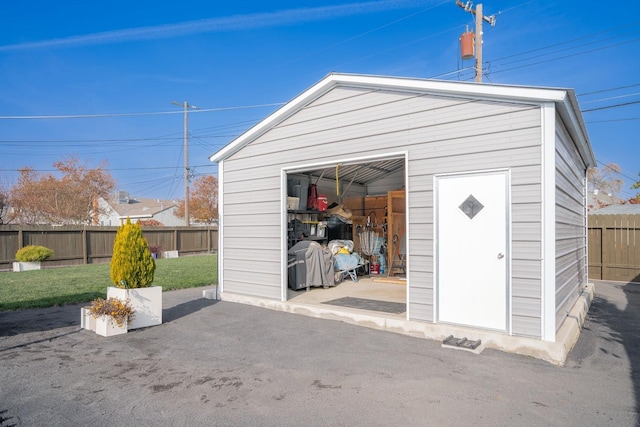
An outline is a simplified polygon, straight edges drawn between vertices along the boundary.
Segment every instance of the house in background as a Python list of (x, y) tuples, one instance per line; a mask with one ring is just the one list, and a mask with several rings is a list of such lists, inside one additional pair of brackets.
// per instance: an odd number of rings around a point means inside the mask
[(625, 200), (613, 195), (602, 192), (602, 191), (595, 190), (587, 192), (587, 206), (589, 213), (596, 213), (600, 210), (606, 207), (626, 204), (629, 202)]
[[(594, 292), (587, 279), (586, 171), (596, 163), (574, 91), (570, 89), (481, 84), (365, 75), (330, 74), (210, 157), (219, 167), (219, 291), (221, 299), (315, 316), (341, 319), (410, 335), (442, 339), (450, 335), (480, 338), (487, 346), (562, 363), (577, 340), (582, 320)], [(387, 203), (387, 210), (403, 209), (400, 224), (406, 244), (406, 277), (403, 318), (366, 316), (362, 310), (355, 314), (330, 305), (301, 307), (295, 301), (303, 296), (288, 291), (288, 222), (292, 212), (288, 206), (290, 182), (297, 176), (305, 176), (328, 196), (327, 203), (342, 202), (336, 195), (341, 186), (350, 198), (366, 198), (401, 188), (405, 193), (399, 206)]]
[(124, 223), (128, 217), (132, 222), (145, 221), (156, 221), (163, 226), (179, 226), (184, 225), (184, 220), (174, 215), (174, 211), (177, 205), (174, 201), (149, 198), (130, 198), (128, 192), (122, 191), (118, 191), (113, 199), (108, 200), (100, 199), (99, 204), (101, 212), (98, 216), (96, 225), (105, 226), (118, 226)]

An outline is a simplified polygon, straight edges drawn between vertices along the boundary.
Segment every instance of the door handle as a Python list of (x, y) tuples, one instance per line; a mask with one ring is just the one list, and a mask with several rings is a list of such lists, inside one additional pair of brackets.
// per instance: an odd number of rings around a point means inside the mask
[(504, 254), (502, 252), (498, 254), (497, 257), (499, 259), (500, 259), (504, 258)]

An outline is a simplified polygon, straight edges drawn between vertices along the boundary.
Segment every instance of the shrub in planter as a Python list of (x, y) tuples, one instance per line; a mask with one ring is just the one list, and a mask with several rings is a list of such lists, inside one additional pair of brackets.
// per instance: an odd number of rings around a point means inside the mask
[(110, 269), (110, 277), (115, 286), (107, 288), (107, 298), (114, 297), (129, 300), (132, 307), (136, 312), (136, 317), (128, 325), (128, 330), (162, 324), (162, 288), (158, 286), (152, 286), (156, 265), (151, 253), (147, 240), (143, 237), (142, 230), (139, 224), (132, 224), (129, 217), (126, 223), (119, 227), (116, 235)]
[(29, 245), (18, 250), (15, 256), (16, 260), (20, 262), (37, 262), (45, 260), (53, 255), (53, 250), (50, 249), (43, 246)]
[(112, 324), (117, 324), (117, 326), (122, 327), (134, 318), (134, 310), (128, 299), (124, 301), (118, 298), (112, 297), (107, 299), (98, 298), (92, 301), (92, 302), (88, 309), (90, 314), (95, 318), (103, 316), (107, 317)]
[(110, 278), (116, 287), (128, 289), (142, 288), (149, 287), (153, 281), (156, 266), (150, 250), (147, 241), (143, 236), (141, 227), (137, 224), (132, 224), (128, 217), (127, 222), (119, 227), (115, 238), (112, 258), (110, 268)]

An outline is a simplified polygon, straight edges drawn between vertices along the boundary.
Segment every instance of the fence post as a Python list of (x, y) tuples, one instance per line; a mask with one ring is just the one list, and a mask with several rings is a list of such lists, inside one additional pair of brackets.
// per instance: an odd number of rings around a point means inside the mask
[(87, 240), (87, 236), (86, 227), (84, 224), (83, 227), (81, 231), (82, 243), (83, 259), (84, 265), (88, 264), (88, 255)]
[(18, 250), (24, 247), (23, 234), (23, 229), (21, 225), (18, 230)]

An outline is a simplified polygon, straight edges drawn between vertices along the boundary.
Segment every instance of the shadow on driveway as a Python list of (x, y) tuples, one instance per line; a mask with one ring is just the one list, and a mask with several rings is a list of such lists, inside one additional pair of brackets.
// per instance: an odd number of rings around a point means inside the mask
[[(37, 309), (30, 309), (0, 312), (0, 337), (50, 331), (75, 325), (80, 326), (80, 309), (90, 304), (88, 303), (73, 304)], [(215, 301), (202, 298), (186, 301), (163, 309), (163, 323), (171, 322), (194, 313), (204, 308), (215, 304)], [(166, 299), (166, 293), (163, 293), (163, 298)], [(165, 307), (170, 304), (164, 304)]]
[[(623, 283), (619, 282), (596, 281), (596, 293), (588, 314), (580, 339), (570, 354), (566, 365), (576, 367), (592, 367), (608, 370), (612, 373), (620, 369), (629, 371), (628, 375), (632, 385), (635, 403), (635, 412), (640, 413), (640, 283), (636, 282)], [(604, 361), (609, 366), (601, 366)]]

